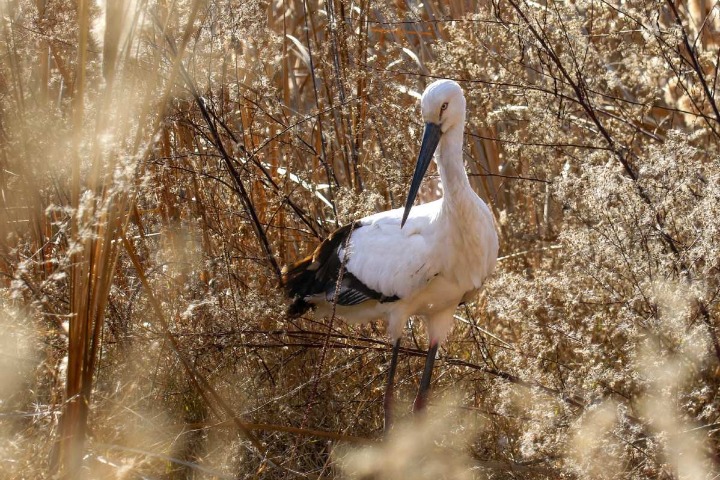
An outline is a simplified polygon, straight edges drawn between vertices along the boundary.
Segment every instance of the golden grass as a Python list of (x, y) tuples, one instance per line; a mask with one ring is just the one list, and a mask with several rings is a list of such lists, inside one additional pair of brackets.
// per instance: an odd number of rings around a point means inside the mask
[[(432, 477), (473, 478), (710, 478), (717, 472), (718, 378), (718, 147), (720, 119), (716, 104), (719, 7), (703, 0), (635, 5), (589, 2), (427, 2), (420, 4), (291, 0), (245, 3), (104, 1), (69, 4), (17, 0), (0, 3), (0, 323), (4, 330), (0, 368), (0, 475), (4, 478), (157, 478)], [(469, 99), (465, 151), (473, 188), (492, 205), (501, 238), (500, 271), (477, 300), (458, 311), (459, 322), (440, 359), (434, 390), (455, 392), (449, 407), (429, 406), (434, 419), (400, 428), (385, 444), (380, 440), (382, 387), (390, 349), (378, 324), (353, 328), (308, 317), (289, 322), (277, 284), (280, 267), (306, 253), (334, 228), (362, 215), (401, 205), (419, 141), (418, 94), (436, 76), (460, 80)], [(400, 404), (414, 393), (425, 346), (420, 322), (409, 325), (398, 372)], [(425, 200), (439, 194), (433, 178), (420, 191)]]

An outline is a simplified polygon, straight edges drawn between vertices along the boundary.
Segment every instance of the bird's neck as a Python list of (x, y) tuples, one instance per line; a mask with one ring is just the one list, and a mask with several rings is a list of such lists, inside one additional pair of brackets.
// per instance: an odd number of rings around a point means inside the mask
[(443, 134), (437, 152), (437, 163), (443, 189), (444, 201), (448, 205), (458, 201), (470, 193), (473, 193), (468, 177), (465, 171), (462, 152), (463, 140), (463, 125), (460, 123), (449, 129)]

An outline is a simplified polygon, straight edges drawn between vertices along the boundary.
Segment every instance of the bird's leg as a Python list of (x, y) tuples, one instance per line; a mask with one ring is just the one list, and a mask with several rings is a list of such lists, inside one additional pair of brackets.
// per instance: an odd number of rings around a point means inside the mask
[(400, 337), (395, 342), (393, 347), (391, 360), (389, 368), (386, 388), (384, 396), (384, 431), (388, 432), (392, 425), (392, 408), (394, 393), (394, 380), (400, 343)]
[(430, 385), (431, 377), (435, 359), (438, 350), (439, 342), (435, 340), (431, 340), (430, 347), (428, 351), (426, 361), (417, 396), (414, 402), (413, 411), (416, 413), (424, 409), (427, 402), (427, 398)]

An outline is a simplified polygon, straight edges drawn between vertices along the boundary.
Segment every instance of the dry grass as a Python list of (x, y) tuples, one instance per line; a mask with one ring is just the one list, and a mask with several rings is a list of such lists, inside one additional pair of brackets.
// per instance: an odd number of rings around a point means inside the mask
[[(0, 321), (0, 478), (335, 478), (713, 478), (718, 475), (720, 359), (720, 114), (717, 100), (720, 5), (709, 0), (682, 2), (522, 2), (518, 0), (408, 4), (285, 1), (211, 2), (58, 2), (7, 0), (0, 4)], [(358, 216), (401, 205), (419, 141), (418, 94), (435, 77), (455, 78), (469, 97), (465, 152), (473, 187), (490, 204), (498, 222), (502, 258), (496, 275), (476, 302), (457, 310), (458, 323), (438, 362), (429, 419), (407, 423), (381, 444), (382, 388), (390, 349), (379, 324), (354, 328), (311, 318), (288, 321), (277, 285), (280, 266), (306, 253), (334, 228)], [(408, 326), (398, 372), (398, 396), (408, 402), (415, 390), (426, 344), (421, 322)], [(438, 195), (437, 180), (430, 180), (420, 194), (427, 200)]]

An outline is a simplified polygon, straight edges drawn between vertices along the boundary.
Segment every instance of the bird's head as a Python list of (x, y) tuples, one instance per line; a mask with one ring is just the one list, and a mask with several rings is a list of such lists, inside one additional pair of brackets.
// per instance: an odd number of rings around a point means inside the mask
[(456, 125), (464, 123), (466, 103), (461, 87), (454, 81), (443, 79), (431, 83), (425, 90), (421, 99), (421, 107), (425, 128), (419, 155), (405, 206), (401, 227), (405, 224), (423, 178), (443, 134)]
[(466, 101), (461, 87), (455, 81), (443, 79), (431, 83), (425, 90), (421, 98), (421, 108), (423, 119), (426, 125), (431, 124), (437, 125), (443, 133), (453, 126), (464, 121), (465, 117)]

